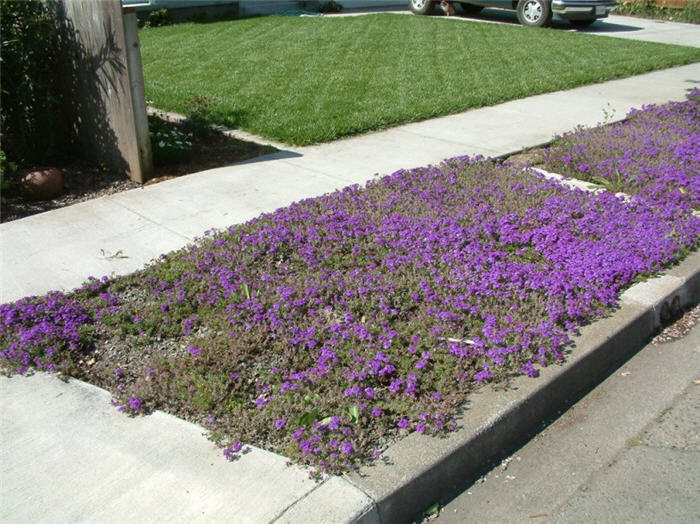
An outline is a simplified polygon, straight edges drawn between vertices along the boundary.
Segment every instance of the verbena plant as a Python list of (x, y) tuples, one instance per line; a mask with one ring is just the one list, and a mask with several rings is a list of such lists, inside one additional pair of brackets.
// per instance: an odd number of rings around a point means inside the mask
[[(540, 367), (563, 361), (569, 337), (578, 327), (615, 307), (618, 293), (640, 276), (656, 272), (699, 245), (700, 220), (690, 209), (700, 193), (696, 184), (683, 184), (684, 194), (669, 187), (626, 202), (610, 193), (595, 194), (566, 188), (539, 176), (526, 176), (518, 167), (465, 158), (449, 159), (439, 166), (397, 172), (367, 184), (302, 201), (221, 232), (212, 232), (185, 249), (169, 254), (132, 276), (90, 281), (73, 293), (56, 292), (0, 306), (0, 357), (9, 372), (45, 369), (87, 379), (111, 390), (120, 409), (134, 414), (160, 408), (206, 426), (229, 458), (237, 457), (243, 442), (262, 446), (325, 471), (340, 472), (374, 458), (392, 437), (412, 431), (436, 435), (456, 428), (455, 413), (475, 386), (523, 374), (536, 377)], [(687, 167), (697, 166), (697, 143), (673, 138), (642, 143), (669, 163), (661, 178), (685, 181)], [(646, 120), (649, 134), (668, 135), (668, 128), (651, 121), (697, 113), (697, 99), (681, 104), (643, 109), (628, 121), (633, 130)]]
[(581, 128), (559, 137), (547, 151), (545, 161), (547, 169), (601, 185), (609, 189), (620, 191), (651, 202), (671, 201), (685, 202), (695, 209), (700, 209), (700, 90), (692, 89), (686, 102), (674, 102), (658, 106), (652, 105), (630, 112), (626, 120), (619, 123), (587, 129)]

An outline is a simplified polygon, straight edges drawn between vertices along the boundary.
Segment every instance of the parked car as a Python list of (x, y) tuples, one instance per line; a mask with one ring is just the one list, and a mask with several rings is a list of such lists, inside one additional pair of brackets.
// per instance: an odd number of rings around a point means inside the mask
[[(516, 10), (519, 23), (525, 26), (544, 27), (549, 25), (554, 17), (563, 19), (578, 27), (588, 26), (600, 18), (605, 18), (614, 9), (616, 2), (612, 0), (472, 0), (468, 2), (448, 2), (455, 5), (465, 14), (475, 14), (485, 7), (492, 7)], [(431, 14), (440, 2), (436, 0), (409, 0), (409, 7), (413, 13), (424, 15)]]

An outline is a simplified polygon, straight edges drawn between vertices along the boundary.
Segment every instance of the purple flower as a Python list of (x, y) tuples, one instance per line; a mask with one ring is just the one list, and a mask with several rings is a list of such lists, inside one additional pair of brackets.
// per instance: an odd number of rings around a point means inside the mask
[(528, 361), (528, 362), (522, 365), (521, 369), (522, 373), (526, 374), (531, 377), (535, 377), (539, 376), (539, 372), (533, 365), (531, 361)]
[(240, 457), (239, 453), (240, 453), (243, 447), (242, 443), (238, 440), (236, 440), (229, 446), (224, 448), (222, 453), (227, 460), (231, 461), (236, 460)]
[(128, 400), (129, 406), (130, 407), (132, 411), (137, 412), (141, 411), (142, 407), (142, 401), (140, 398), (131, 396)]
[[(123, 282), (90, 280), (78, 293), (53, 293), (0, 305), (0, 359), (17, 374), (33, 369), (60, 370), (84, 357), (102, 342), (98, 337), (122, 338), (121, 328), (150, 337), (154, 325), (160, 337), (190, 337), (201, 323), (207, 346), (187, 346), (187, 357), (179, 362), (166, 359), (150, 374), (129, 377), (119, 368), (113, 371), (121, 405), (132, 414), (145, 408), (145, 402), (124, 392), (151, 389), (162, 393), (200, 382), (203, 372), (227, 412), (217, 427), (246, 435), (252, 419), (271, 429), (271, 443), (322, 469), (336, 471), (371, 450), (388, 414), (400, 429), (425, 433), (454, 428), (454, 402), (471, 384), (518, 372), (535, 377), (539, 368), (564, 358), (563, 350), (574, 330), (615, 307), (621, 291), (641, 275), (653, 274), (696, 247), (700, 233), (700, 179), (697, 175), (700, 162), (700, 91), (694, 90), (686, 102), (645, 107), (617, 125), (574, 132), (551, 146), (543, 159), (549, 170), (595, 182), (610, 189), (596, 193), (572, 189), (536, 173), (529, 174), (510, 164), (459, 157), (445, 160), (442, 164), (397, 172), (369, 183), (300, 202), (213, 234), (165, 258), (139, 275), (139, 315)], [(332, 409), (352, 420), (345, 426), (340, 416), (311, 422), (314, 405), (319, 411)], [(218, 356), (213, 370), (202, 369), (202, 351)], [(189, 399), (163, 397), (165, 403), (182, 410)], [(299, 417), (306, 422), (300, 428), (288, 426)], [(232, 445), (224, 453), (231, 458), (239, 451)], [(615, 190), (623, 190), (629, 198), (615, 197)], [(355, 451), (352, 438), (364, 446)]]
[(345, 442), (341, 444), (340, 449), (343, 454), (348, 455), (352, 454), (355, 450), (353, 445), (349, 442)]
[(354, 396), (356, 396), (360, 394), (360, 388), (358, 385), (348, 388), (345, 389), (344, 394), (345, 397)]
[(239, 457), (238, 456), (238, 455), (232, 451), (230, 447), (226, 447), (228, 448), (224, 448), (222, 453), (227, 460), (232, 461)]

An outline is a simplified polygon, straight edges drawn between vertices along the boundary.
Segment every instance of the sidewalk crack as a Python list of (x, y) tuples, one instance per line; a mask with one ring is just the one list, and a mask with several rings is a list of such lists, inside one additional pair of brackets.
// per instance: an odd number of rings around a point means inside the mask
[(278, 521), (286, 512), (305, 499), (318, 489), (328, 481), (326, 478), (324, 481), (316, 483), (316, 485), (302, 496), (302, 497), (297, 499), (283, 509), (269, 521), (272, 524)]

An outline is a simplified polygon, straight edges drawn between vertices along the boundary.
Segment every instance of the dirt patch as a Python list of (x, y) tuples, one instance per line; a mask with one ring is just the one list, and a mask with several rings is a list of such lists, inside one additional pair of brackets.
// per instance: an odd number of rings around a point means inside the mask
[(6, 174), (10, 188), (2, 193), (0, 209), (1, 222), (6, 222), (100, 197), (138, 187), (140, 186), (126, 177), (103, 169), (77, 164), (60, 166), (63, 172), (64, 189), (61, 195), (54, 199), (42, 201), (32, 201), (24, 197), (19, 188), (19, 175), (15, 173)]
[(504, 163), (506, 163), (517, 166), (540, 167), (544, 164), (544, 155), (545, 147), (530, 149), (511, 155), (504, 159)]
[[(55, 199), (43, 201), (32, 201), (24, 197), (19, 187), (20, 173), (6, 173), (9, 188), (2, 192), (0, 207), (0, 221), (5, 222), (68, 206), (85, 201), (140, 187), (140, 184), (131, 181), (128, 177), (102, 168), (80, 164), (66, 164), (58, 166), (63, 170), (64, 189), (61, 195)], [(192, 141), (192, 149), (186, 157), (178, 161), (155, 166), (154, 178), (146, 184), (152, 184), (200, 171), (229, 165), (275, 151), (272, 147), (244, 141), (216, 133), (195, 137)], [(182, 124), (168, 124), (177, 129), (183, 129)]]

